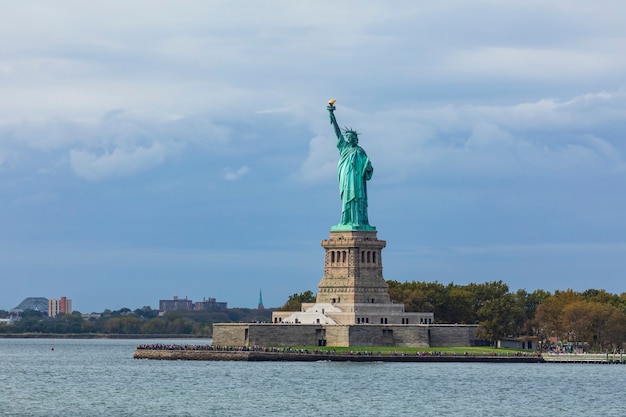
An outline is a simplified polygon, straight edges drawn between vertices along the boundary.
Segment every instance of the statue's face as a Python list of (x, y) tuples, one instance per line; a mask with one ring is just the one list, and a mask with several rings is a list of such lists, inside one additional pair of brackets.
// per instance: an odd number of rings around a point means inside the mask
[(351, 145), (355, 145), (358, 143), (358, 139), (356, 135), (352, 133), (348, 133), (347, 136), (347, 140)]

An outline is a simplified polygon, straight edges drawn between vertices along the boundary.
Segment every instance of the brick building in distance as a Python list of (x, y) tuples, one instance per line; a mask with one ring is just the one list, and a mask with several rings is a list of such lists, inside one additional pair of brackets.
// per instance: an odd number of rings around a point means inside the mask
[(227, 309), (227, 302), (217, 302), (215, 298), (203, 298), (203, 301), (194, 302), (186, 297), (183, 299), (179, 299), (178, 296), (173, 296), (173, 299), (169, 300), (159, 300), (159, 311), (163, 313), (168, 311), (183, 310), (191, 311), (192, 310), (223, 310)]
[(60, 299), (48, 299), (48, 317), (56, 317), (60, 313), (67, 314), (71, 314), (72, 310), (72, 300), (65, 297), (61, 297)]

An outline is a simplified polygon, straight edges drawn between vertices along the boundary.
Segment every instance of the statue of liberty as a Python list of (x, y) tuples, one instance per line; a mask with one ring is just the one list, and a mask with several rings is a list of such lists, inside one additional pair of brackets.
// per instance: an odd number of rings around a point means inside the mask
[(334, 128), (337, 138), (337, 147), (340, 153), (340, 158), (338, 164), (338, 176), (340, 195), (342, 203), (342, 212), (340, 224), (331, 227), (331, 231), (360, 230), (375, 230), (375, 227), (369, 225), (367, 207), (367, 187), (366, 182), (372, 177), (373, 168), (369, 158), (366, 153), (358, 144), (358, 133), (351, 129), (340, 130), (334, 114), (334, 108), (335, 99), (329, 101), (328, 110), (330, 114), (330, 121)]

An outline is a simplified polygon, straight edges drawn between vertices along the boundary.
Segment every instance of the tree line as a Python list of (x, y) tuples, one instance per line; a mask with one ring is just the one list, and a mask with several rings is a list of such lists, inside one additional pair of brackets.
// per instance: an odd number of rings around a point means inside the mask
[(438, 282), (407, 282), (387, 281), (391, 298), (394, 302), (403, 303), (407, 312), (433, 312), (437, 323), (479, 324), (478, 336), (493, 341), (506, 337), (533, 337), (544, 346), (548, 346), (557, 340), (578, 345), (582, 342), (586, 343), (590, 349), (601, 350), (622, 349), (626, 333), (626, 293), (612, 294), (604, 290), (591, 289), (581, 292), (570, 290), (550, 292), (539, 289), (529, 293), (524, 288), (512, 293), (506, 284), (501, 281), (462, 285), (452, 283), (445, 285)]
[(0, 325), (0, 333), (88, 334), (145, 335), (187, 335), (201, 337), (210, 337), (212, 333), (212, 324), (218, 322), (237, 322), (270, 321), (271, 311), (241, 308), (213, 311), (196, 311), (178, 310), (159, 315), (159, 311), (146, 306), (133, 310), (125, 308), (115, 311), (106, 310), (98, 317), (92, 317), (85, 319), (81, 313), (76, 311), (70, 314), (59, 314), (55, 317), (49, 317), (43, 313), (32, 310), (25, 310), (21, 315), (21, 320), (16, 321), (11, 325)]

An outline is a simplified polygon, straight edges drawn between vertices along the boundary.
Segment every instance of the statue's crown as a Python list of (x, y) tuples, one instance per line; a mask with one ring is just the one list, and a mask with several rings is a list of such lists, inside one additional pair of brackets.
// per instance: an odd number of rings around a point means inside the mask
[(358, 137), (358, 133), (357, 131), (352, 129), (353, 128), (345, 128), (345, 126), (343, 130), (344, 134), (351, 134)]

